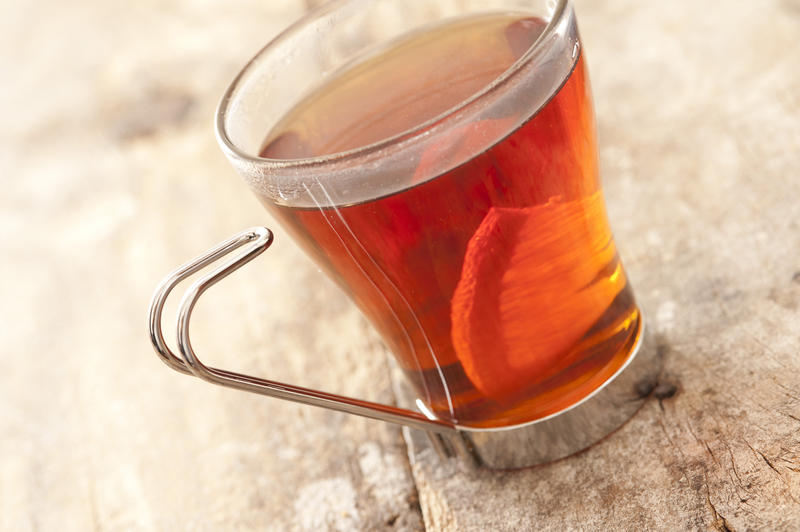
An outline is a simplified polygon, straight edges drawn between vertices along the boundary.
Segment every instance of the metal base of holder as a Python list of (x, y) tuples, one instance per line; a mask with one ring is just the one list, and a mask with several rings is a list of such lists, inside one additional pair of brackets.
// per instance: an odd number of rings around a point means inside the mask
[(564, 458), (587, 448), (601, 440), (619, 428), (637, 412), (647, 398), (657, 382), (661, 369), (661, 360), (652, 336), (647, 334), (642, 320), (639, 338), (627, 363), (601, 387), (575, 405), (543, 419), (506, 429), (471, 429), (457, 426), (455, 433), (428, 433), (430, 442), (439, 455), (445, 459), (456, 457), (475, 466), (482, 466), (494, 469), (512, 469), (528, 467)]

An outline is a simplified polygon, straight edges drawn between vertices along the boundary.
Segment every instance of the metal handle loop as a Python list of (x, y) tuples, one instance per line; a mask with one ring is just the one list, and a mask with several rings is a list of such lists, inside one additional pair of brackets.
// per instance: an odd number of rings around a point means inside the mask
[[(212, 383), (254, 393), (321, 407), (403, 425), (436, 433), (449, 434), (455, 432), (454, 425), (438, 420), (431, 420), (419, 413), (409, 410), (286, 384), (206, 366), (198, 358), (191, 345), (189, 330), (191, 315), (197, 300), (209, 288), (259, 255), (269, 247), (273, 240), (273, 233), (265, 227), (253, 227), (238, 234), (172, 272), (160, 284), (153, 295), (149, 309), (149, 328), (151, 341), (161, 360), (174, 370), (197, 377)], [(163, 308), (167, 298), (176, 285), (191, 275), (242, 247), (244, 250), (191, 285), (183, 297), (178, 311), (177, 328), (178, 345), (182, 358), (177, 357), (169, 348), (164, 340), (161, 325)]]

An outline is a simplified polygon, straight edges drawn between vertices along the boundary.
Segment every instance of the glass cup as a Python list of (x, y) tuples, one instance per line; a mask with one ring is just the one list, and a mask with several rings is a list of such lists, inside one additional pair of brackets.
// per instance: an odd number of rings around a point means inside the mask
[[(258, 53), (236, 77), (222, 99), (216, 119), (216, 134), (226, 155), (270, 213), (325, 273), (348, 294), (384, 339), (412, 387), (418, 407), (427, 419), (469, 435), (468, 447), (488, 466), (516, 467), (565, 456), (603, 437), (633, 414), (642, 401), (642, 382), (652, 382), (657, 369), (651, 362), (632, 364), (643, 337), (643, 321), (611, 235), (599, 182), (594, 117), (585, 60), (572, 8), (567, 0), (493, 0), (431, 3), (427, 0), (343, 0), (329, 3), (292, 25)], [(516, 434), (487, 451), (487, 442), (504, 430)], [(539, 432), (512, 430), (535, 426)]]

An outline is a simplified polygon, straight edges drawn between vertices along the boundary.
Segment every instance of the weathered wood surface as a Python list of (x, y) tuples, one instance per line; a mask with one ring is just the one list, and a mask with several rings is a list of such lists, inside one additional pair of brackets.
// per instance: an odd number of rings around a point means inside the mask
[(744, 4), (733, 2), (583, 2), (575, 3), (592, 76), (599, 127), (602, 169), (612, 225), (638, 297), (665, 355), (665, 379), (660, 392), (674, 397), (653, 400), (616, 434), (580, 455), (550, 465), (513, 473), (480, 472), (472, 475), (441, 467), (429, 450), (414, 454), (414, 473), (427, 526), (437, 530), (539, 529), (632, 530), (800, 530), (800, 191), (800, 3), (789, 1)]
[[(0, 529), (7, 530), (327, 530), (646, 529), (795, 530), (800, 528), (800, 125), (800, 2), (787, 0), (747, 4), (735, 2), (576, 2), (593, 81), (600, 134), (602, 167), (612, 225), (636, 291), (665, 354), (666, 378), (656, 398), (616, 434), (580, 455), (524, 472), (468, 472), (438, 461), (423, 444), (406, 446), (398, 430), (369, 421), (225, 390), (174, 373), (157, 361), (146, 338), (145, 308), (154, 285), (170, 268), (245, 226), (271, 223), (216, 148), (210, 124), (218, 96), (245, 59), (307, 6), (299, 2), (86, 2), (7, 3), (0, 18), (3, 129), (0, 147), (0, 324)], [(391, 401), (391, 387), (381, 345), (346, 299), (279, 233), (274, 249), (203, 298), (193, 331), (196, 349), (220, 365), (376, 400)]]
[[(0, 530), (406, 530), (423, 527), (401, 431), (377, 423), (219, 388), (172, 372), (154, 356), (147, 337), (146, 306), (156, 283), (171, 269), (238, 230), (270, 221), (218, 149), (211, 126), (215, 106), (231, 77), (263, 43), (307, 8), (299, 2), (89, 2), (7, 3), (0, 18), (3, 124), (0, 157), (3, 192), (0, 196), (0, 285)], [(198, 353), (221, 365), (382, 401), (393, 400), (384, 358), (357, 312), (283, 236), (268, 254), (200, 301), (195, 329)]]

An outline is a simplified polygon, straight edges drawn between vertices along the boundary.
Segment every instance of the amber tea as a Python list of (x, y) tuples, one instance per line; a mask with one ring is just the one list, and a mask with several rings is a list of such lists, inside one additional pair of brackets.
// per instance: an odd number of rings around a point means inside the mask
[[(623, 366), (640, 334), (640, 316), (610, 232), (598, 177), (595, 130), (589, 83), (582, 53), (577, 53), (571, 69), (556, 92), (538, 108), (506, 109), (509, 113), (479, 120), (448, 133), (448, 151), (432, 146), (420, 156), (399, 191), (353, 204), (336, 204), (324, 196), (315, 198), (316, 206), (279, 205), (264, 195), (262, 201), (316, 262), (346, 290), (382, 335), (428, 408), (438, 417), (466, 427), (499, 427), (532, 421), (564, 409), (590, 394)], [(343, 152), (392, 138), (432, 120), (493, 82), (530, 48), (545, 27), (543, 20), (503, 14), (463, 18), (410, 35), (332, 76), (303, 99), (265, 137), (261, 158), (298, 159)], [(431, 175), (431, 168), (441, 168), (443, 152), (454, 159), (448, 170)], [(476, 149), (487, 136), (503, 139), (486, 149)], [(363, 171), (377, 177), (380, 165)]]

